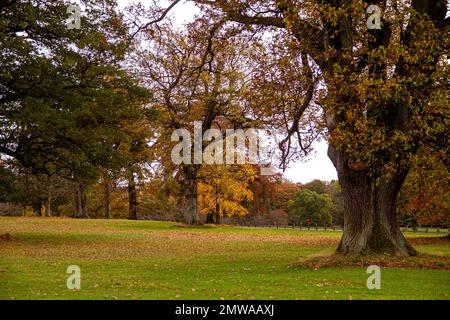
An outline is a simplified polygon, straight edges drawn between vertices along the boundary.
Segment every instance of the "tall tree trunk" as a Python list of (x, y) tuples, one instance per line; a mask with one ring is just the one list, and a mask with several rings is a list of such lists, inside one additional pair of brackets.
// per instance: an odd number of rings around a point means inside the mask
[(185, 188), (184, 192), (185, 200), (183, 211), (183, 218), (185, 223), (192, 225), (200, 225), (200, 218), (198, 206), (198, 199), (197, 180), (190, 178), (186, 178), (184, 185)]
[(110, 182), (107, 176), (105, 175), (104, 174), (103, 181), (103, 187), (104, 191), (103, 198), (103, 214), (104, 218), (110, 218)]
[(219, 225), (220, 224), (221, 224), (220, 210), (220, 206), (218, 200), (216, 200), (216, 204), (215, 219), (215, 224)]
[(51, 207), (51, 197), (49, 197), (47, 198), (46, 207), (46, 216), (50, 217), (52, 216)]
[(86, 190), (86, 186), (84, 185), (82, 185), (81, 198), (82, 207), (81, 205), (82, 213), (82, 217), (84, 218), (88, 218), (88, 200)]
[(73, 217), (75, 218), (79, 218), (81, 217), (80, 210), (80, 205), (81, 207), (80, 201), (78, 185), (77, 185), (73, 187), (73, 194), (72, 198), (73, 204), (73, 213), (74, 211)]
[(129, 212), (128, 219), (133, 220), (137, 220), (137, 192), (135, 179), (133, 170), (132, 172), (131, 170), (128, 181), (128, 186), (129, 206)]
[(52, 215), (51, 209), (52, 197), (52, 191), (53, 183), (52, 176), (49, 176), (48, 179), (47, 197), (46, 206), (46, 215), (49, 217), (53, 216)]
[(86, 188), (84, 184), (83, 183), (79, 183), (75, 185), (73, 193), (73, 203), (74, 217), (77, 218), (86, 218), (88, 217), (87, 206), (87, 199)]
[(412, 218), (412, 228), (414, 232), (417, 232), (417, 228), (418, 224), (417, 222), (417, 218), (418, 217), (414, 216)]
[(358, 254), (383, 253), (409, 255), (416, 255), (415, 251), (402, 234), (397, 221), (396, 203), (397, 197), (406, 175), (405, 173), (399, 173), (392, 178), (376, 183), (375, 179), (369, 176), (366, 170), (352, 163), (350, 159), (330, 145), (328, 150), (328, 154), (336, 168), (342, 189), (344, 201), (344, 232), (340, 244), (336, 252), (346, 254)]
[(183, 167), (184, 181), (183, 179), (184, 197), (184, 205), (182, 211), (183, 215), (183, 219), (186, 224), (195, 225), (200, 225), (200, 215), (198, 205), (198, 195), (197, 176), (198, 166), (193, 166), (187, 165)]

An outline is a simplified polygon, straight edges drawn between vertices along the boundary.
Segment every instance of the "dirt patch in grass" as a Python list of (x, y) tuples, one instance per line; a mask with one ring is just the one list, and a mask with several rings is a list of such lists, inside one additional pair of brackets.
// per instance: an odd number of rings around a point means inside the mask
[(450, 270), (450, 257), (445, 257), (421, 254), (415, 257), (394, 256), (384, 255), (356, 256), (347, 256), (336, 254), (325, 254), (321, 255), (310, 256), (309, 259), (292, 264), (290, 267), (317, 269), (329, 267), (339, 267), (344, 266), (365, 268), (371, 265), (375, 265), (386, 268), (397, 268), (420, 269)]
[(1, 234), (0, 237), (0, 241), (6, 241), (10, 242), (11, 241), (15, 241), (16, 239), (8, 233), (4, 234)]

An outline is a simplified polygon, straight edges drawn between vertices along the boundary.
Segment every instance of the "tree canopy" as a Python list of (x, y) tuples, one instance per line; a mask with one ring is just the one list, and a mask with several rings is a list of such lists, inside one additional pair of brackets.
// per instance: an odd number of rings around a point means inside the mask
[(331, 201), (327, 195), (317, 193), (307, 189), (298, 191), (294, 199), (289, 202), (288, 207), (291, 218), (295, 221), (297, 225), (307, 226), (312, 225), (319, 226), (327, 226), (331, 224), (332, 220), (329, 210), (331, 207)]
[(115, 9), (115, 1), (85, 1), (80, 29), (69, 29), (66, 24), (67, 16), (67, 3), (63, 1), (11, 1), (0, 4), (1, 23), (0, 28), (0, 53), (1, 57), (0, 74), (0, 152), (20, 162), (22, 166), (34, 173), (57, 174), (69, 178), (76, 176), (91, 178), (96, 176), (99, 167), (111, 165), (113, 161), (118, 161), (121, 155), (115, 152), (125, 135), (122, 125), (124, 120), (141, 117), (133, 110), (133, 105), (147, 103), (150, 96), (147, 90), (141, 88), (121, 65), (130, 43), (122, 17)]

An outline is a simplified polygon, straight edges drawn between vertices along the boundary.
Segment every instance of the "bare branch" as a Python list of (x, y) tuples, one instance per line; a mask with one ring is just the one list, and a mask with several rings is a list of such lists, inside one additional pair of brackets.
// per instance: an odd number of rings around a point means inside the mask
[(143, 31), (148, 29), (151, 25), (155, 24), (164, 20), (165, 18), (169, 13), (181, 0), (175, 0), (167, 7), (159, 17), (151, 21), (140, 27), (133, 33), (132, 38), (133, 38), (139, 33)]

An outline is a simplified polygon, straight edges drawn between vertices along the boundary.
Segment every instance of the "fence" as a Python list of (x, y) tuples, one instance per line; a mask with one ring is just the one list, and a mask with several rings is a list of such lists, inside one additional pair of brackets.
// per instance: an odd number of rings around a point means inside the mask
[[(310, 227), (290, 225), (285, 225), (281, 226), (275, 225), (253, 225), (249, 224), (248, 226), (241, 226), (245, 228), (268, 229), (281, 229), (288, 230), (311, 231), (343, 231), (343, 228), (339, 226), (323, 227), (310, 226)], [(422, 228), (424, 227), (414, 229), (409, 227), (400, 227), (401, 231), (405, 233), (412, 233), (445, 234), (443, 235), (450, 233), (450, 228), (436, 228), (432, 227)]]

